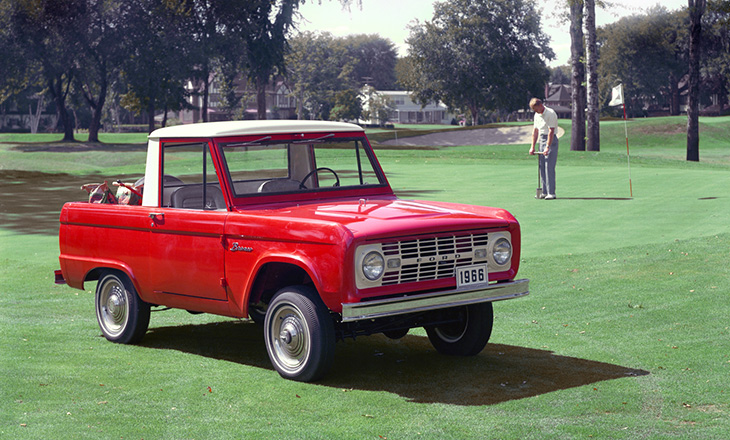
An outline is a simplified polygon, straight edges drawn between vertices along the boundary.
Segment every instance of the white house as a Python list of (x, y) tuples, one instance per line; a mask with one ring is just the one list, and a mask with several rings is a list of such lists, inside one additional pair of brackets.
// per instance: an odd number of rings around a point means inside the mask
[[(442, 103), (430, 103), (423, 108), (419, 103), (414, 102), (409, 91), (377, 91), (376, 93), (389, 99), (391, 106), (395, 109), (391, 114), (388, 122), (402, 124), (450, 124), (454, 117), (449, 111), (446, 105)], [(364, 108), (367, 109), (367, 102), (364, 102)]]

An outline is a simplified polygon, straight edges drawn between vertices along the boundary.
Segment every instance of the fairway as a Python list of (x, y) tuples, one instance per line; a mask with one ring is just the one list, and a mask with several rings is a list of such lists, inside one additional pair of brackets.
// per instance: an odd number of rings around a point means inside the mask
[[(333, 372), (318, 384), (284, 381), (269, 364), (261, 329), (251, 322), (175, 310), (153, 313), (147, 335), (137, 347), (111, 344), (102, 337), (94, 316), (93, 282), (84, 291), (53, 285), (53, 270), (58, 268), (57, 215), (64, 200), (85, 198), (78, 184), (116, 178), (131, 180), (144, 172), (144, 136), (102, 137), (101, 147), (59, 143), (50, 135), (22, 138), (0, 135), (0, 439), (205, 439), (209, 438), (384, 439), (637, 439), (728, 439), (730, 425), (730, 118), (701, 118), (700, 164), (683, 161), (687, 136), (677, 129), (687, 118), (658, 118), (630, 122), (632, 197), (630, 193), (623, 121), (602, 122), (601, 153), (569, 151), (570, 121), (559, 122), (566, 133), (561, 140), (557, 171), (557, 201), (535, 200), (536, 158), (527, 155), (528, 144), (402, 148), (376, 144), (376, 152), (394, 190), (401, 198), (459, 202), (502, 207), (515, 215), (523, 228), (520, 278), (529, 278), (531, 291), (527, 298), (494, 303), (494, 331), (488, 347), (475, 358), (449, 358), (435, 352), (420, 328), (399, 341), (379, 335), (337, 342)], [(372, 139), (391, 140), (394, 134), (379, 129)], [(404, 129), (398, 136), (418, 134)]]

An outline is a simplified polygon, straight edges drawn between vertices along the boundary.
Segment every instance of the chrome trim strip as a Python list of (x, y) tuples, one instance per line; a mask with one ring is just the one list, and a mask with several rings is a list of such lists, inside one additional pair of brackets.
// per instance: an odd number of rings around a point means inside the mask
[(491, 284), (484, 288), (441, 291), (428, 294), (357, 303), (342, 304), (342, 321), (345, 322), (379, 318), (409, 313), (420, 312), (444, 308), (468, 305), (477, 303), (498, 301), (521, 297), (529, 294), (529, 279), (522, 279), (505, 283)]

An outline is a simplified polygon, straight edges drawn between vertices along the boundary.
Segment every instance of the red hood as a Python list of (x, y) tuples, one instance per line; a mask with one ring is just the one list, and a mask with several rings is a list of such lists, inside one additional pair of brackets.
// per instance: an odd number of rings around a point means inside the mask
[(480, 228), (504, 228), (516, 221), (510, 213), (502, 209), (440, 202), (430, 202), (398, 199), (393, 197), (372, 199), (356, 199), (316, 201), (294, 206), (271, 205), (253, 210), (245, 209), (240, 212), (281, 218), (314, 220), (331, 223), (338, 223), (350, 230), (354, 237), (365, 236), (369, 238), (403, 235), (404, 231), (409, 235), (425, 233), (452, 231)]

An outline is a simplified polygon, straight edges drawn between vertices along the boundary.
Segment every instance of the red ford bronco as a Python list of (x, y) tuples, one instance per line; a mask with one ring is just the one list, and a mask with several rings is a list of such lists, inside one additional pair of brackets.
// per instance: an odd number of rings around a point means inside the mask
[(98, 280), (95, 297), (96, 318), (104, 336), (110, 341), (128, 344), (140, 342), (148, 327), (151, 308), (161, 306), (254, 320), (264, 326), (265, 343), (272, 365), (284, 378), (312, 382), (325, 374), (332, 364), (337, 339), (380, 333), (392, 338), (404, 337), (410, 328), (424, 327), (433, 346), (441, 353), (452, 355), (476, 355), (489, 341), (493, 322), (492, 302), (528, 295), (528, 280), (516, 280), (520, 258), (520, 227), (513, 215), (502, 209), (448, 203), (401, 200), (395, 196), (361, 127), (352, 124), (310, 121), (247, 121), (194, 124), (159, 129), (149, 136), (145, 177), (133, 185), (123, 185), (117, 195), (64, 204), (60, 217), (60, 267), (56, 280), (82, 290), (85, 282)]

